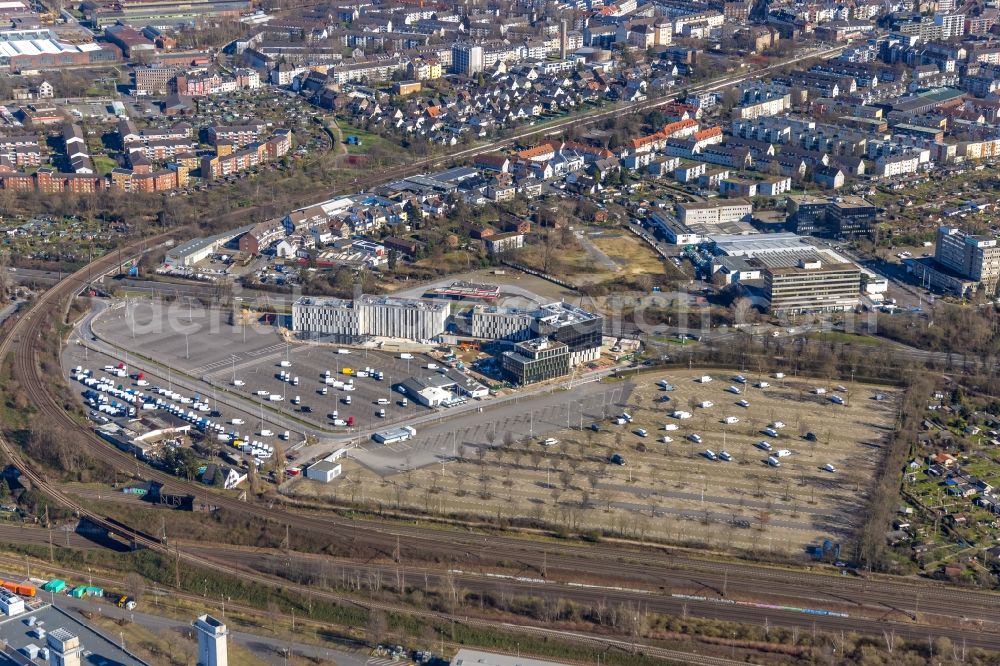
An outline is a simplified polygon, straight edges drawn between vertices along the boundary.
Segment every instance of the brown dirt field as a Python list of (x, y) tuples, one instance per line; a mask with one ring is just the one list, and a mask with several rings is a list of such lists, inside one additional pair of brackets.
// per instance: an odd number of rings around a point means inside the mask
[[(701, 371), (677, 371), (641, 377), (626, 407), (634, 422), (620, 426), (609, 420), (600, 425), (600, 431), (572, 429), (541, 434), (536, 440), (485, 452), (483, 457), (380, 478), (349, 459), (344, 465), (344, 476), (328, 486), (305, 480), (296, 481), (291, 491), (306, 496), (322, 496), (436, 513), (535, 518), (565, 527), (744, 551), (801, 554), (806, 544), (846, 541), (864, 507), (873, 474), (894, 419), (898, 394), (886, 388), (852, 383), (846, 392), (836, 392), (832, 382), (805, 378), (765, 379), (773, 385), (762, 389), (729, 381), (735, 373), (715, 373), (714, 382), (703, 384), (695, 382)], [(767, 453), (753, 446), (762, 439), (791, 452), (777, 468), (766, 465)], [(707, 449), (730, 452), (733, 462), (711, 461), (702, 454)], [(777, 438), (764, 435), (760, 431), (778, 419), (786, 424)], [(664, 378), (677, 388), (665, 393), (655, 383)], [(627, 465), (609, 464), (611, 453), (621, 453)], [(674, 409), (693, 413), (690, 419), (671, 419)], [(808, 443), (802, 435), (813, 431), (820, 441)], [(834, 404), (831, 395), (843, 395), (846, 405)], [(706, 409), (692, 406), (703, 400), (715, 403)], [(545, 437), (560, 440), (556, 445), (542, 446)], [(740, 422), (728, 425), (721, 420), (734, 415)], [(741, 388), (741, 396), (726, 391), (729, 385)], [(690, 434), (699, 434), (701, 444), (688, 440)], [(827, 395), (813, 394), (816, 387), (825, 387)], [(876, 392), (886, 395), (882, 402), (872, 399)], [(821, 469), (829, 463), (837, 469), (832, 473)], [(736, 406), (744, 398), (751, 407)], [(761, 378), (746, 374), (751, 383)]]

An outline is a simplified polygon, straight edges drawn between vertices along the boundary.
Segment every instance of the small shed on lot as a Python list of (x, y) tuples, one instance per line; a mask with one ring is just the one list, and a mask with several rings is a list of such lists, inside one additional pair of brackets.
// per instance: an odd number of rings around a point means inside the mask
[(328, 483), (342, 474), (342, 465), (325, 459), (317, 462), (306, 468), (306, 478)]

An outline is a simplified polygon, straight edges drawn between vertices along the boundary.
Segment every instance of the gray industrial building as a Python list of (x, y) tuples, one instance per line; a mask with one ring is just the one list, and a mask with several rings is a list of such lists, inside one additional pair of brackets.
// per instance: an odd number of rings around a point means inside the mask
[(301, 297), (292, 306), (292, 329), (300, 337), (316, 339), (320, 338), (335, 342), (351, 343), (374, 337), (394, 338), (421, 341), (431, 341), (444, 332), (450, 309), (449, 302), (433, 302), (417, 299), (362, 295), (356, 300), (326, 298)]
[(570, 349), (565, 343), (551, 340), (547, 338), (536, 338), (517, 343), (512, 351), (506, 351), (501, 356), (501, 363), (504, 374), (508, 379), (516, 384), (525, 385), (564, 376), (570, 372)]

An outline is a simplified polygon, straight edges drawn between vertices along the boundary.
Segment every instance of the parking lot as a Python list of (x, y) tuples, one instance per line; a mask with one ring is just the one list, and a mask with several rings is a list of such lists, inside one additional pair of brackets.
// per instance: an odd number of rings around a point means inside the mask
[[(732, 380), (733, 373), (713, 373), (713, 381), (702, 384), (694, 380), (703, 373), (685, 370), (663, 375), (644, 374), (628, 392), (627, 382), (593, 383), (570, 392), (578, 399), (588, 387), (627, 389), (581, 410), (563, 396), (562, 403), (539, 407), (549, 395), (522, 399), (518, 415), (499, 421), (491, 436), (493, 415), (483, 414), (481, 426), (472, 424), (456, 433), (421, 431), (426, 446), (441, 448), (439, 465), (395, 475), (378, 476), (352, 459), (344, 463), (344, 477), (329, 485), (296, 480), (296, 492), (466, 515), (529, 517), (578, 529), (592, 529), (634, 537), (649, 536), (693, 544), (720, 545), (801, 555), (808, 544), (847, 541), (865, 505), (875, 467), (883, 455), (882, 444), (893, 423), (898, 395), (882, 387), (850, 384), (837, 391), (837, 383), (815, 379), (746, 377), (746, 384)], [(627, 412), (633, 421), (618, 426), (614, 417)], [(691, 412), (691, 418), (671, 418), (673, 411)], [(661, 390), (656, 381), (666, 379), (674, 390)], [(771, 452), (757, 447), (768, 440)], [(769, 382), (765, 388), (753, 387), (759, 381)], [(764, 434), (772, 425), (777, 436)], [(505, 442), (509, 430), (516, 442)], [(610, 462), (616, 453), (623, 464)], [(719, 459), (724, 450), (732, 460)], [(416, 455), (415, 449), (397, 455)]]
[[(262, 403), (270, 401), (270, 406), (297, 412), (297, 417), (323, 427), (336, 427), (335, 420), (346, 421), (352, 417), (351, 428), (365, 430), (400, 421), (427, 412), (427, 408), (409, 399), (404, 407), (402, 394), (391, 389), (393, 384), (416, 374), (434, 372), (424, 369), (430, 359), (416, 353), (413, 360), (400, 359), (398, 354), (369, 350), (350, 349), (348, 354), (337, 353), (337, 348), (325, 346), (305, 346), (280, 343), (258, 350), (236, 365), (235, 380), (244, 382), (244, 386), (233, 386), (233, 369), (224, 365), (205, 374), (213, 384), (230, 385), (230, 389)], [(382, 380), (366, 375), (365, 368), (381, 371)], [(299, 385), (278, 377), (283, 371)], [(324, 377), (327, 370), (331, 381), (337, 383), (327, 384)], [(269, 396), (257, 395), (261, 391), (268, 391)], [(282, 396), (281, 400), (271, 400), (272, 396)], [(350, 432), (345, 424), (338, 427)]]
[[(399, 352), (351, 349), (349, 354), (338, 354), (338, 347), (284, 343), (275, 326), (259, 324), (243, 326), (229, 324), (227, 314), (219, 310), (191, 307), (181, 303), (159, 304), (140, 301), (130, 306), (120, 305), (100, 315), (94, 322), (93, 330), (100, 338), (148, 357), (198, 380), (243, 397), (259, 406), (266, 413), (272, 409), (308, 425), (347, 435), (402, 421), (430, 411), (412, 400), (402, 406), (402, 394), (390, 390), (393, 384), (414, 375), (434, 373), (425, 366), (434, 360), (415, 352), (412, 359), (401, 359)], [(353, 392), (324, 382), (324, 374), (328, 369), (332, 380), (353, 382)], [(367, 367), (382, 371), (382, 380), (356, 375)], [(353, 417), (353, 425), (334, 426), (333, 412), (340, 421)], [(299, 381), (297, 386), (278, 377), (282, 371)], [(234, 380), (244, 383), (236, 387)], [(350, 367), (351, 375), (343, 374)]]
[[(108, 377), (115, 387), (121, 386), (123, 390), (132, 389), (144, 395), (140, 403), (153, 403), (158, 399), (164, 403), (156, 409), (137, 409), (137, 416), (153, 415), (172, 420), (168, 406), (172, 404), (184, 409), (184, 414), (195, 410), (198, 418), (204, 418), (222, 427), (224, 434), (238, 434), (249, 442), (259, 442), (275, 449), (292, 450), (302, 445), (304, 441), (303, 433), (276, 422), (270, 412), (254, 413), (248, 409), (240, 409), (222, 399), (212, 390), (189, 381), (147, 370), (142, 370), (147, 386), (140, 386), (136, 378), (139, 371), (134, 365), (126, 368), (127, 376), (119, 377), (103, 370), (107, 366), (116, 366), (121, 362), (118, 358), (88, 349), (78, 344), (69, 344), (63, 353), (63, 367), (72, 392), (83, 403), (85, 391), (95, 389), (72, 377), (73, 369), (78, 366), (91, 371), (94, 378)], [(249, 453), (244, 455), (238, 450), (217, 439), (217, 431), (205, 428), (205, 439), (237, 457), (249, 460)], [(128, 419), (124, 416), (114, 418), (89, 405), (85, 407), (93, 422), (102, 424), (112, 420), (124, 423)], [(171, 391), (191, 401), (187, 402), (157, 393), (156, 387)], [(197, 411), (193, 403), (196, 395), (207, 405), (207, 410)], [(124, 404), (125, 400), (109, 393), (108, 399)], [(288, 438), (284, 439), (283, 434), (287, 428)], [(178, 422), (188, 420), (178, 416)], [(198, 421), (187, 421), (195, 426)], [(192, 433), (200, 430), (194, 426)]]

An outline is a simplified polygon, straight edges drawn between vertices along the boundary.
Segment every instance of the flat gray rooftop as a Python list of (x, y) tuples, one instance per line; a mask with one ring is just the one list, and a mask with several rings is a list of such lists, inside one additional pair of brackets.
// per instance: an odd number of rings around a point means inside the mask
[[(83, 664), (99, 663), (108, 666), (149, 666), (146, 662), (121, 649), (114, 641), (60, 609), (44, 603), (35, 610), (31, 610), (16, 617), (3, 617), (0, 621), (0, 640), (6, 641), (9, 648), (18, 651), (27, 646), (32, 644), (40, 648), (48, 646), (45, 638), (38, 638), (35, 632), (39, 626), (51, 635), (60, 636), (57, 630), (62, 629), (69, 634), (79, 637), (83, 651)], [(0, 664), (12, 663), (11, 659), (0, 654)], [(30, 626), (26, 623), (30, 617), (35, 617), (35, 626)], [(48, 595), (42, 592), (42, 598)]]
[(737, 235), (729, 234), (709, 235), (706, 240), (714, 244), (717, 250), (723, 254), (730, 255), (736, 255), (764, 253), (782, 251), (807, 249), (813, 246), (805, 237), (789, 232), (779, 232), (781, 233), (765, 234)]

